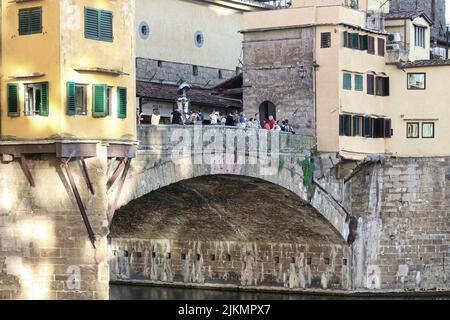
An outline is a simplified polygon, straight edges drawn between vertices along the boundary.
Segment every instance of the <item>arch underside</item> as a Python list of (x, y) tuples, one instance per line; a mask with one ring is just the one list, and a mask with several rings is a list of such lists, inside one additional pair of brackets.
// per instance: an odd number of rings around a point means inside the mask
[(214, 175), (190, 179), (176, 183), (152, 192), (136, 200), (132, 201), (117, 212), (112, 224), (110, 236), (114, 238), (159, 239), (208, 241), (257, 241), (286, 243), (344, 244), (342, 237), (327, 220), (312, 207), (290, 191), (274, 184), (259, 179), (240, 176)]

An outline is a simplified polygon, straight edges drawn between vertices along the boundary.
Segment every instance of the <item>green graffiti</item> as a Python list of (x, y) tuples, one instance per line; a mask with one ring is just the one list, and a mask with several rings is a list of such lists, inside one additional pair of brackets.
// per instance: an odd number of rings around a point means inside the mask
[(312, 190), (314, 175), (316, 168), (315, 163), (314, 165), (314, 160), (313, 156), (310, 157), (306, 157), (306, 159), (300, 162), (303, 170), (303, 182), (305, 187), (310, 191)]

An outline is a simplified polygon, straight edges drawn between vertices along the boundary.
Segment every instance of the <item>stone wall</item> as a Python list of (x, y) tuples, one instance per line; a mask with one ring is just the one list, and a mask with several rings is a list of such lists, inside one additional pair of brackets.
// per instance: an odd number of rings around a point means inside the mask
[[(211, 88), (226, 80), (235, 76), (236, 74), (236, 70), (227, 70), (202, 66), (197, 66), (198, 70), (198, 75), (193, 75), (193, 65), (185, 64), (142, 58), (137, 58), (136, 64), (137, 72), (137, 81), (152, 81), (161, 83), (176, 84), (182, 79), (186, 80), (191, 85), (200, 87)], [(222, 74), (222, 78), (219, 77), (219, 69)]]
[[(244, 95), (244, 110), (249, 117), (259, 112), (260, 105), (267, 100), (276, 105), (278, 121), (288, 119), (293, 125), (297, 133), (315, 135), (314, 102), (313, 56), (314, 46), (314, 33), (313, 28), (299, 28), (293, 29), (259, 32), (248, 32), (244, 34)], [(299, 71), (302, 65), (306, 73), (304, 80), (300, 77)]]
[[(441, 40), (445, 42), (446, 40), (446, 4), (445, 0), (421, 0), (417, 1), (407, 0), (390, 0), (390, 12), (413, 11), (423, 11), (433, 20), (434, 24), (431, 28), (432, 28), (432, 38)], [(432, 3), (434, 2), (434, 12), (432, 11), (433, 7)]]
[(97, 149), (98, 157), (86, 160), (89, 172), (97, 195), (90, 194), (78, 163), (70, 162), (71, 169), (87, 209), (90, 221), (97, 236), (96, 249), (93, 248), (67, 179), (61, 167), (61, 160), (50, 155), (30, 156), (28, 162), (36, 184), (35, 188), (30, 187), (17, 161), (8, 164), (0, 162), (0, 299), (108, 299), (109, 271), (106, 256), (106, 231), (103, 227), (105, 220), (108, 203), (106, 193), (106, 147), (99, 145)]
[(253, 242), (249, 243), (212, 241), (207, 242), (195, 241), (147, 240), (113, 239), (110, 248), (112, 255), (110, 266), (112, 274), (112, 280), (135, 280), (203, 284), (228, 285), (251, 287), (263, 287), (297, 289), (349, 289), (351, 285), (350, 280), (350, 267), (351, 251), (347, 246), (339, 245), (309, 245)]

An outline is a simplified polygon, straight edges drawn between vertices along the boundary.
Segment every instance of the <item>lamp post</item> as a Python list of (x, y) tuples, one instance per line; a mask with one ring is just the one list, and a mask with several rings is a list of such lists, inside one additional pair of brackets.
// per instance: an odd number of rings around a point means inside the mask
[(189, 114), (190, 100), (188, 97), (187, 93), (191, 88), (191, 87), (188, 83), (184, 82), (182, 82), (178, 89), (178, 93), (177, 104), (179, 110), (182, 110), (184, 115), (185, 119), (188, 119)]

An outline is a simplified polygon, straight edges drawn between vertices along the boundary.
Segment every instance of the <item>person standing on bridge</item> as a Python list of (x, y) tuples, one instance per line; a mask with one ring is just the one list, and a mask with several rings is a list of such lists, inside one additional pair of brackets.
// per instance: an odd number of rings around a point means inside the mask
[(176, 125), (182, 125), (184, 124), (183, 119), (182, 111), (179, 109), (177, 109), (173, 111), (171, 115), (171, 124)]

